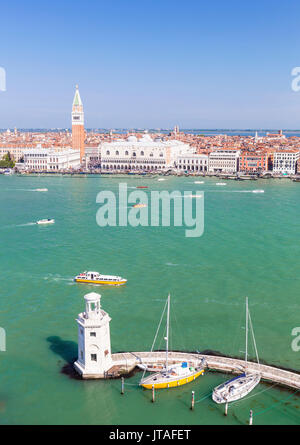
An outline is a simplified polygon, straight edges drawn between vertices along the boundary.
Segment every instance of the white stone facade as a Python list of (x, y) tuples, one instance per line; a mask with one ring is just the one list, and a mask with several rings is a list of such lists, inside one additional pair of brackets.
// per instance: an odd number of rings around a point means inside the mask
[(61, 151), (58, 151), (51, 149), (36, 148), (24, 152), (24, 162), (26, 170), (41, 171), (57, 171), (62, 170), (75, 169), (79, 168), (80, 164), (80, 150), (75, 150), (69, 149)]
[(236, 173), (239, 168), (239, 162), (240, 150), (219, 150), (210, 153), (209, 158), (209, 172), (218, 173)]
[(299, 151), (289, 150), (282, 150), (284, 151), (276, 152), (274, 153), (273, 168), (274, 173), (289, 174), (295, 174), (297, 171), (297, 162), (299, 158)]
[(193, 153), (193, 149), (189, 145), (177, 140), (169, 140), (165, 141), (158, 138), (152, 139), (150, 135), (146, 134), (138, 140), (136, 136), (130, 136), (126, 139), (122, 139), (112, 142), (105, 142), (100, 144), (101, 156), (101, 168), (103, 172), (108, 171), (118, 172), (141, 171), (163, 171), (176, 168), (176, 161), (178, 156), (187, 153)]
[(4, 158), (5, 155), (9, 152), (11, 156), (14, 160), (15, 162), (19, 162), (23, 157), (25, 152), (30, 150), (34, 148), (26, 147), (11, 147), (7, 146), (9, 147), (0, 147), (0, 159)]
[(177, 166), (177, 170), (183, 172), (207, 172), (208, 170), (208, 165), (209, 159), (208, 155), (204, 154), (188, 154), (184, 155), (181, 155), (177, 157), (177, 161), (176, 162)]
[(79, 314), (76, 320), (78, 325), (78, 359), (74, 364), (75, 370), (85, 378), (91, 378), (104, 377), (106, 372), (113, 366), (111, 354), (110, 331), (109, 324), (111, 320), (109, 316), (101, 307), (100, 302), (101, 296), (96, 293), (90, 293), (84, 296), (86, 305), (85, 312)]

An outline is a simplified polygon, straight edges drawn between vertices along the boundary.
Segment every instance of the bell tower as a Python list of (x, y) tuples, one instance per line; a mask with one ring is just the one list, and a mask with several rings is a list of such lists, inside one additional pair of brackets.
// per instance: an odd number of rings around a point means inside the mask
[(78, 325), (78, 358), (74, 365), (76, 371), (84, 378), (100, 378), (105, 376), (105, 374), (113, 365), (111, 354), (110, 331), (109, 324), (111, 320), (109, 316), (101, 307), (100, 303), (101, 295), (93, 292), (84, 296), (85, 304), (85, 312), (79, 314), (76, 320)]
[(85, 150), (84, 143), (85, 139), (84, 122), (84, 117), (83, 104), (79, 92), (78, 85), (76, 85), (76, 89), (73, 101), (72, 110), (72, 148), (75, 150), (80, 150), (80, 163), (85, 155)]

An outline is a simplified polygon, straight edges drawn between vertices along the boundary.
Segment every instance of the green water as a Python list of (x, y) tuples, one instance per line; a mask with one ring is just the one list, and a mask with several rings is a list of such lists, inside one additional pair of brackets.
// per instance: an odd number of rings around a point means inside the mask
[[(244, 356), (244, 296), (248, 297), (260, 359), (273, 364), (300, 370), (300, 352), (293, 352), (291, 330), (299, 325), (300, 265), (299, 221), (300, 213), (300, 185), (286, 180), (264, 180), (253, 182), (228, 181), (224, 187), (216, 186), (217, 179), (205, 179), (205, 184), (194, 184), (192, 178), (169, 178), (159, 183), (156, 178), (44, 177), (0, 177), (0, 256), (1, 260), (0, 323), (7, 335), (7, 352), (0, 352), (0, 424), (246, 424), (250, 408), (257, 414), (254, 424), (300, 424), (300, 399), (285, 391), (260, 384), (248, 398), (232, 404), (227, 418), (223, 414), (224, 406), (218, 406), (208, 397), (197, 403), (194, 413), (189, 410), (192, 389), (196, 392), (196, 401), (201, 399), (227, 377), (217, 373), (210, 373), (181, 388), (157, 392), (157, 403), (151, 404), (151, 392), (136, 388), (140, 373), (128, 379), (125, 396), (120, 396), (120, 381), (79, 381), (61, 373), (62, 366), (77, 356), (77, 330), (75, 316), (84, 309), (83, 295), (96, 287), (76, 284), (72, 280), (75, 274), (85, 270), (98, 270), (103, 273), (121, 275), (128, 279), (127, 285), (119, 288), (97, 287), (96, 291), (102, 294), (102, 306), (111, 316), (112, 352), (150, 349), (165, 299), (170, 290), (172, 300), (171, 345), (174, 349), (199, 350), (211, 349), (227, 354)], [(205, 232), (200, 238), (186, 238), (182, 227), (146, 227), (100, 228), (96, 223), (96, 195), (101, 190), (117, 191), (119, 182), (126, 181), (130, 187), (147, 184), (150, 190), (205, 191)], [(27, 224), (46, 217), (55, 218), (57, 224), (43, 227)], [(47, 187), (47, 194), (32, 190)], [(264, 189), (265, 193), (251, 193), (255, 189)], [(273, 408), (261, 413), (279, 401)]]

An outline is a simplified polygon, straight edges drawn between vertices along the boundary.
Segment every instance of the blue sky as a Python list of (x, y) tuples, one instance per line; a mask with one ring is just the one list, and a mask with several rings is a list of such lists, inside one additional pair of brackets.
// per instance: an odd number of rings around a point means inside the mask
[(300, 26), (300, 2), (292, 0), (254, 0), (250, 1), (222, 0), (138, 0), (69, 0), (61, 1), (12, 0), (2, 3), (0, 13), (0, 66), (5, 68), (7, 75), (7, 92), (0, 92), (0, 128), (14, 127), (23, 128), (70, 128), (70, 112), (75, 86), (78, 82), (85, 110), (86, 128), (118, 128), (122, 127), (169, 128), (176, 124), (183, 128), (300, 128), (300, 94), (291, 90), (291, 68), (300, 65)]

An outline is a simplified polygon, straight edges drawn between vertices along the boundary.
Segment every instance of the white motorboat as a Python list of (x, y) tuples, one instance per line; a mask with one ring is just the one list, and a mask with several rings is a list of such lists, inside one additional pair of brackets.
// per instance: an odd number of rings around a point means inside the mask
[(42, 225), (45, 224), (53, 224), (56, 222), (54, 221), (56, 220), (52, 219), (47, 218), (49, 219), (44, 219), (36, 221), (36, 224)]
[(248, 394), (259, 384), (261, 377), (260, 372), (253, 372), (248, 370), (248, 320), (250, 323), (250, 325), (257, 361), (259, 363), (258, 355), (251, 319), (248, 307), (248, 298), (246, 298), (246, 340), (245, 363), (245, 371), (241, 374), (218, 386), (213, 390), (212, 398), (215, 402), (219, 404), (232, 402), (240, 399), (244, 397)]

